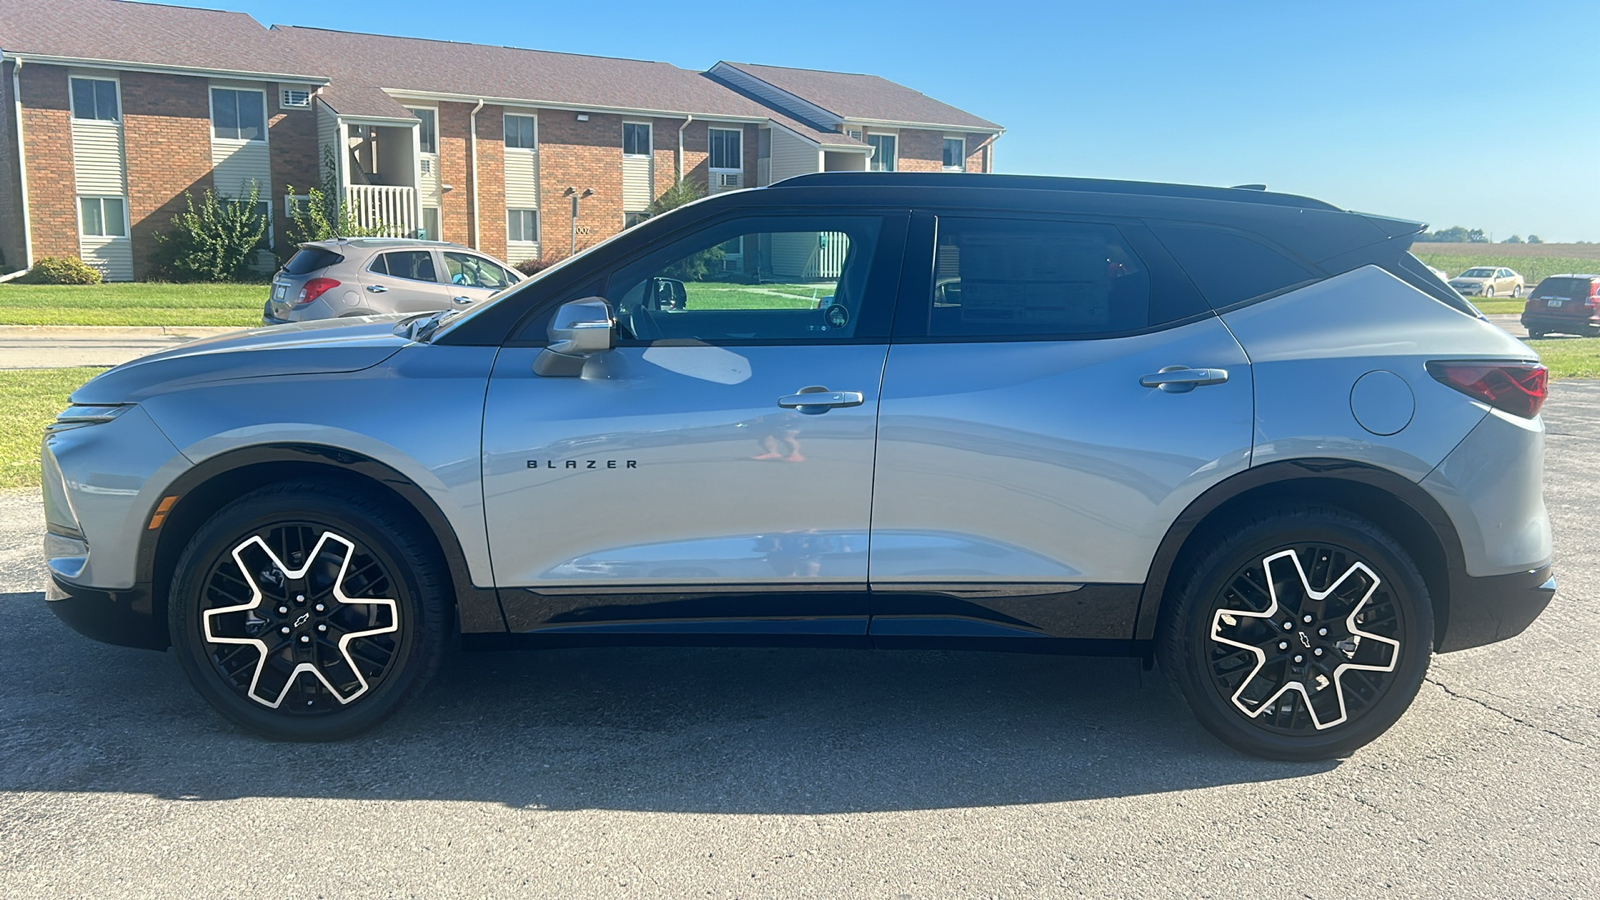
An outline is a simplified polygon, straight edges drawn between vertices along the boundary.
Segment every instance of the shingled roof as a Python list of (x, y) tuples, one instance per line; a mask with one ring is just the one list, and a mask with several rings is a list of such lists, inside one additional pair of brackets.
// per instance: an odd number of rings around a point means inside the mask
[(303, 59), (278, 39), (278, 35), (242, 13), (112, 0), (3, 0), (0, 4), (0, 49), (4, 54), (63, 62), (129, 64), (150, 68), (195, 71), (224, 71), (241, 75), (264, 75), (317, 83), (326, 81), (320, 64)]
[(729, 62), (720, 62), (718, 68), (727, 67), (763, 82), (845, 120), (886, 122), (907, 125), (948, 126), (998, 132), (1003, 128), (995, 123), (936, 100), (909, 88), (876, 75), (855, 74)]

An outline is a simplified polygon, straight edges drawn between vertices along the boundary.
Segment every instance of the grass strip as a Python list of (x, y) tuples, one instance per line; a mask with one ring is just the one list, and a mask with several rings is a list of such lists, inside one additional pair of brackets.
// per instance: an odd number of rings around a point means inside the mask
[(0, 463), (0, 488), (37, 487), (40, 483), (40, 447), (44, 429), (68, 404), (68, 394), (104, 369), (84, 367), (65, 368), (0, 370)]

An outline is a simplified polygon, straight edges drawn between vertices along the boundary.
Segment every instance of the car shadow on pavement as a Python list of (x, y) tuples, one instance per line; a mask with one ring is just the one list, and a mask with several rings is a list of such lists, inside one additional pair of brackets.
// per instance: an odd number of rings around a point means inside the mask
[(381, 728), (346, 742), (317, 745), (274, 743), (240, 732), (212, 712), (189, 687), (171, 655), (111, 647), (80, 638), (52, 617), (39, 593), (7, 593), (0, 603), (0, 791), (127, 792), (195, 802), (253, 796), (494, 802), (524, 808), (790, 814), (967, 807), (1093, 799), (1301, 777), (1338, 765), (1273, 763), (1240, 756), (1203, 733), (1155, 672), (1141, 675), (1134, 661), (970, 652), (729, 649), (598, 649), (458, 654), (448, 659), (437, 683)]

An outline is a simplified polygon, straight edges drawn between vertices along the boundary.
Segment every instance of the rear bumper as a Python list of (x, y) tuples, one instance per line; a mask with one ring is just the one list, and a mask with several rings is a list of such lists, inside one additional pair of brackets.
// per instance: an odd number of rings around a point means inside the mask
[(126, 591), (104, 591), (73, 584), (52, 573), (47, 577), (46, 590), (47, 605), (53, 613), (75, 631), (97, 641), (136, 648), (161, 650), (170, 645), (165, 622), (157, 622), (154, 617), (150, 591), (142, 586)]
[(1521, 633), (1541, 614), (1556, 593), (1556, 583), (1549, 564), (1513, 574), (1479, 577), (1463, 576), (1453, 580), (1447, 619), (1437, 647), (1438, 652), (1449, 652), (1477, 647), (1508, 639)]
[(1585, 317), (1540, 315), (1525, 313), (1521, 317), (1521, 323), (1525, 328), (1566, 333), (1579, 333), (1585, 331), (1600, 329), (1600, 314)]

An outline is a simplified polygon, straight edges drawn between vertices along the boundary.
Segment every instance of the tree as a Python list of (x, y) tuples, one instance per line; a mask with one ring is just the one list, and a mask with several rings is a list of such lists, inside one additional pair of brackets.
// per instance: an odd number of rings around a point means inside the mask
[(1469, 243), (1490, 243), (1489, 239), (1483, 229), (1472, 229), (1468, 231), (1466, 241)]
[(1521, 244), (1525, 241), (1518, 235), (1515, 234), (1501, 242), (1507, 244)]
[(184, 193), (186, 209), (174, 216), (172, 231), (155, 235), (158, 246), (156, 258), (158, 271), (175, 281), (243, 281), (249, 278), (256, 251), (264, 248), (268, 220), (262, 215), (259, 186), (252, 181), (247, 197), (233, 199), (220, 197), (208, 188), (198, 203), (188, 191)]
[(1541, 244), (1545, 242), (1536, 234), (1530, 234), (1527, 239), (1527, 243), (1532, 244)]
[(1468, 242), (1470, 233), (1467, 229), (1461, 226), (1455, 226), (1436, 232), (1423, 234), (1420, 239), (1432, 242), (1455, 243), (1463, 243)]

